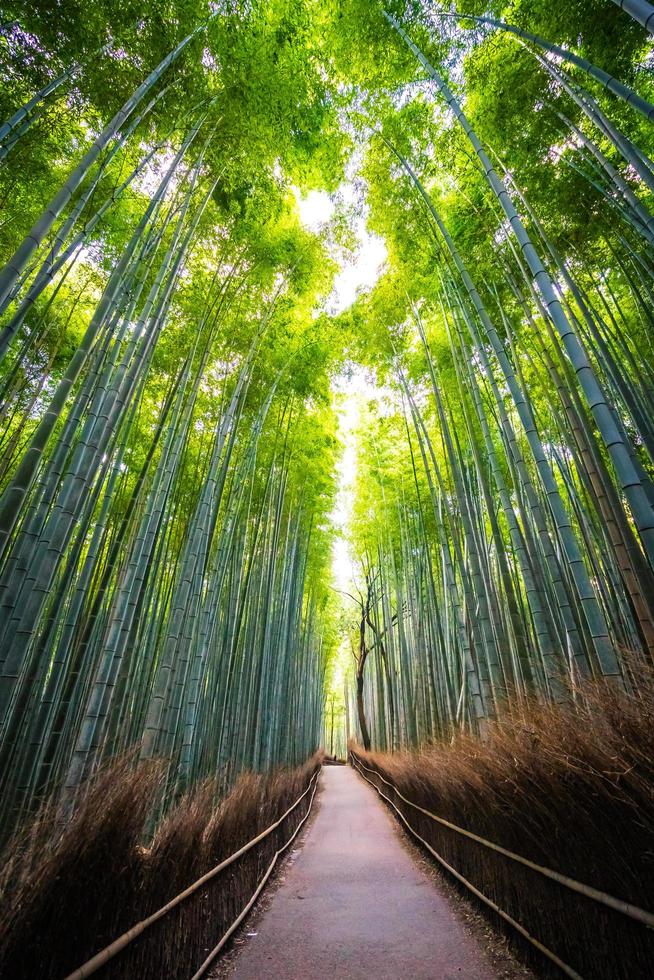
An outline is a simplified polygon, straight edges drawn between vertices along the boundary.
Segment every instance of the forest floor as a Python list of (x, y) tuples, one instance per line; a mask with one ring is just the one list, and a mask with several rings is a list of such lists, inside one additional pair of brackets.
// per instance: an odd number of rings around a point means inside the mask
[(232, 951), (211, 976), (236, 980), (408, 980), (530, 980), (534, 975), (512, 957), (504, 940), (444, 882), (441, 875), (413, 848), (373, 791), (348, 767), (326, 767), (321, 777), (322, 787), (318, 812), (310, 824), (301, 847), (283, 868), (277, 887), (247, 922)]

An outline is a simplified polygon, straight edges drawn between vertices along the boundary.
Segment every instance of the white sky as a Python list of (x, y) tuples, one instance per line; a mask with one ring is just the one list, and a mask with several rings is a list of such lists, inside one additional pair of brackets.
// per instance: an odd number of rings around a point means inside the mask
[[(335, 587), (340, 590), (351, 591), (354, 567), (347, 540), (352, 513), (357, 453), (356, 433), (362, 404), (379, 396), (380, 392), (368, 370), (351, 364), (349, 370), (334, 379), (332, 386), (339, 423), (338, 434), (345, 448), (337, 464), (338, 487), (336, 501), (331, 518), (338, 533), (334, 542), (332, 567)], [(352, 261), (342, 264), (335, 278), (333, 290), (325, 305), (328, 312), (334, 315), (344, 310), (354, 302), (359, 291), (372, 289), (381, 274), (387, 253), (383, 240), (366, 229), (365, 207), (356, 208), (359, 212), (354, 224), (354, 231), (358, 243)], [(330, 195), (323, 191), (310, 191), (305, 197), (294, 188), (301, 221), (309, 229), (317, 233), (325, 228), (335, 211), (335, 205)], [(337, 192), (339, 199), (349, 205), (357, 205), (357, 192), (352, 182), (341, 184)]]
[[(368, 371), (361, 367), (350, 365), (350, 369), (333, 380), (332, 386), (339, 423), (338, 434), (345, 448), (337, 464), (338, 488), (336, 502), (331, 518), (338, 533), (334, 541), (332, 566), (336, 589), (349, 591), (352, 586), (354, 568), (347, 541), (352, 512), (357, 453), (356, 433), (362, 404), (378, 396), (380, 392)], [(358, 242), (352, 262), (343, 263), (335, 278), (333, 290), (325, 305), (328, 312), (334, 315), (344, 310), (354, 302), (359, 291), (372, 289), (381, 274), (387, 253), (384, 240), (368, 232), (365, 213), (359, 213), (354, 224), (354, 232)], [(329, 195), (323, 191), (311, 191), (304, 197), (295, 189), (300, 218), (305, 227), (317, 233), (324, 229), (334, 213), (335, 205)], [(356, 191), (352, 183), (346, 182), (340, 186), (337, 193), (346, 204), (355, 204)]]
[(332, 565), (336, 588), (347, 591), (351, 588), (353, 565), (347, 541), (349, 525), (351, 521), (354, 498), (354, 483), (356, 476), (357, 444), (356, 433), (359, 422), (362, 398), (374, 396), (374, 386), (368, 381), (362, 368), (357, 368), (349, 376), (341, 375), (335, 379), (332, 386), (339, 420), (338, 433), (344, 447), (343, 452), (337, 463), (337, 473), (338, 487), (335, 507), (330, 517), (338, 533), (334, 541)]
[[(335, 315), (350, 306), (356, 298), (358, 291), (372, 288), (379, 277), (387, 254), (385, 244), (379, 236), (370, 233), (367, 228), (365, 214), (359, 214), (354, 224), (354, 230), (358, 243), (353, 261), (342, 265), (335, 278), (333, 291), (326, 304), (328, 312)], [(332, 217), (335, 207), (330, 195), (323, 191), (311, 190), (304, 198), (296, 188), (295, 193), (301, 221), (311, 231), (320, 232)], [(356, 202), (356, 192), (352, 183), (348, 182), (340, 185), (337, 194), (348, 205)]]
[(302, 224), (312, 231), (319, 232), (330, 219), (334, 211), (334, 206), (329, 195), (323, 191), (310, 190), (304, 197), (297, 188), (293, 188)]
[(383, 240), (367, 231), (364, 217), (359, 217), (355, 225), (355, 232), (360, 243), (354, 263), (344, 265), (335, 278), (333, 293), (328, 302), (329, 312), (337, 314), (353, 303), (359, 290), (366, 290), (373, 287), (380, 275), (387, 253)]

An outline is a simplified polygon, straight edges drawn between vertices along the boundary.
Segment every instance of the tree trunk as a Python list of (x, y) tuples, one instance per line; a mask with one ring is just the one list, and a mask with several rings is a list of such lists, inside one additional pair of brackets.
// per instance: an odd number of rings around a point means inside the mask
[(369, 752), (371, 745), (369, 731), (365, 714), (363, 695), (363, 689), (364, 677), (363, 672), (357, 671), (356, 684), (356, 697), (358, 717), (364, 749)]

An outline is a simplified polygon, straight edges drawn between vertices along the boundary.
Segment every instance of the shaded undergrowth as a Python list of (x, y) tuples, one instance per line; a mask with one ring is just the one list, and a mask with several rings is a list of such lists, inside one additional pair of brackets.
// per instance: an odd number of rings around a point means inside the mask
[[(30, 826), (6, 848), (0, 884), (0, 976), (9, 980), (60, 980), (140, 920), (148, 916), (276, 821), (306, 788), (321, 759), (318, 754), (296, 769), (281, 769), (266, 775), (243, 773), (225, 798), (217, 802), (217, 784), (209, 780), (193, 789), (163, 818), (153, 835), (147, 832), (160, 797), (164, 767), (155, 762), (134, 767), (130, 759), (118, 759), (92, 780), (85, 797), (66, 826), (62, 828), (52, 805), (45, 805)], [(118, 979), (176, 978), (189, 979), (248, 901), (278, 848), (286, 842), (308, 809), (309, 795), (267, 838), (157, 922), (98, 972), (97, 976)]]
[[(350, 746), (364, 764), (383, 774), (408, 799), (449, 821), (530, 860), (651, 912), (654, 908), (654, 685), (650, 677), (636, 696), (628, 696), (606, 686), (594, 685), (583, 691), (574, 706), (533, 705), (494, 724), (486, 741), (463, 736), (413, 752), (366, 753), (357, 745)], [(397, 795), (374, 776), (373, 781), (390, 796), (415, 830), (454, 868), (582, 976), (596, 980), (634, 980), (651, 977), (654, 960), (654, 930), (572, 891), (436, 822), (401, 801)], [(559, 970), (535, 953), (542, 976), (560, 976)], [(533, 949), (523, 940), (516, 940), (524, 952)], [(507, 926), (509, 936), (518, 936)]]

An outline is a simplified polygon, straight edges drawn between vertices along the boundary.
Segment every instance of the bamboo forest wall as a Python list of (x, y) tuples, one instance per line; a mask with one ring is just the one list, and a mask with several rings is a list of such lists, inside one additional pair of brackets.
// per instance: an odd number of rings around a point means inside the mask
[[(4, 47), (31, 102), (4, 127), (4, 206), (2, 304), (4, 314), (2, 546), (2, 815), (7, 824), (55, 788), (69, 809), (84, 779), (108, 758), (127, 751), (169, 759), (168, 797), (207, 775), (302, 761), (318, 746), (327, 649), (325, 564), (334, 436), (328, 394), (326, 335), (315, 344), (312, 311), (330, 278), (331, 266), (318, 240), (300, 227), (288, 183), (313, 179), (307, 145), (331, 120), (320, 80), (304, 54), (273, 40), (267, 53), (257, 42), (265, 10), (244, 18), (225, 11), (206, 22), (206, 8), (141, 22), (110, 4), (56, 19), (65, 37), (53, 36), (47, 10), (20, 10), (4, 27)], [(256, 48), (260, 75), (248, 80), (241, 74)], [(326, 135), (325, 145), (338, 161), (338, 141)], [(37, 179), (20, 182), (28, 166)]]
[(403, 20), (384, 12), (397, 44), (409, 54), (419, 93), (400, 101), (392, 92), (381, 119), (370, 119), (366, 165), (372, 225), (389, 243), (390, 269), (375, 291), (354, 314), (375, 323), (376, 344), (385, 351), (387, 393), (372, 404), (362, 425), (355, 530), (360, 565), (353, 630), (355, 696), (349, 697), (349, 713), (363, 740), (383, 749), (415, 744), (464, 727), (483, 735), (488, 720), (533, 698), (566, 701), (592, 676), (635, 691), (651, 663), (654, 618), (652, 439), (651, 172), (651, 91), (647, 37), (604, 7), (597, 17), (525, 3), (472, 10), (465, 20), (425, 9)]
[[(88, 776), (116, 755), (166, 759), (166, 800), (207, 775), (300, 762), (330, 736), (341, 754), (346, 731), (381, 749), (412, 745), (462, 729), (483, 736), (488, 720), (531, 699), (566, 701), (591, 677), (637, 692), (654, 644), (654, 162), (654, 88), (645, 2), (629, 13), (608, 0), (588, 5), (462, 0), (446, 10), (421, 2), (173, 2), (158, 4), (6, 3), (0, 18), (1, 102), (0, 443), (0, 740), (2, 821), (9, 828), (52, 793), (68, 813)], [(331, 567), (339, 453), (343, 452), (333, 380), (360, 371), (376, 391), (362, 402), (356, 434), (357, 465), (348, 541), (354, 568), (348, 590), (335, 588)], [(365, 222), (388, 251), (377, 282), (338, 312), (330, 300), (339, 268), (356, 261), (356, 227)], [(301, 221), (296, 194), (330, 193), (332, 216), (316, 232)]]

